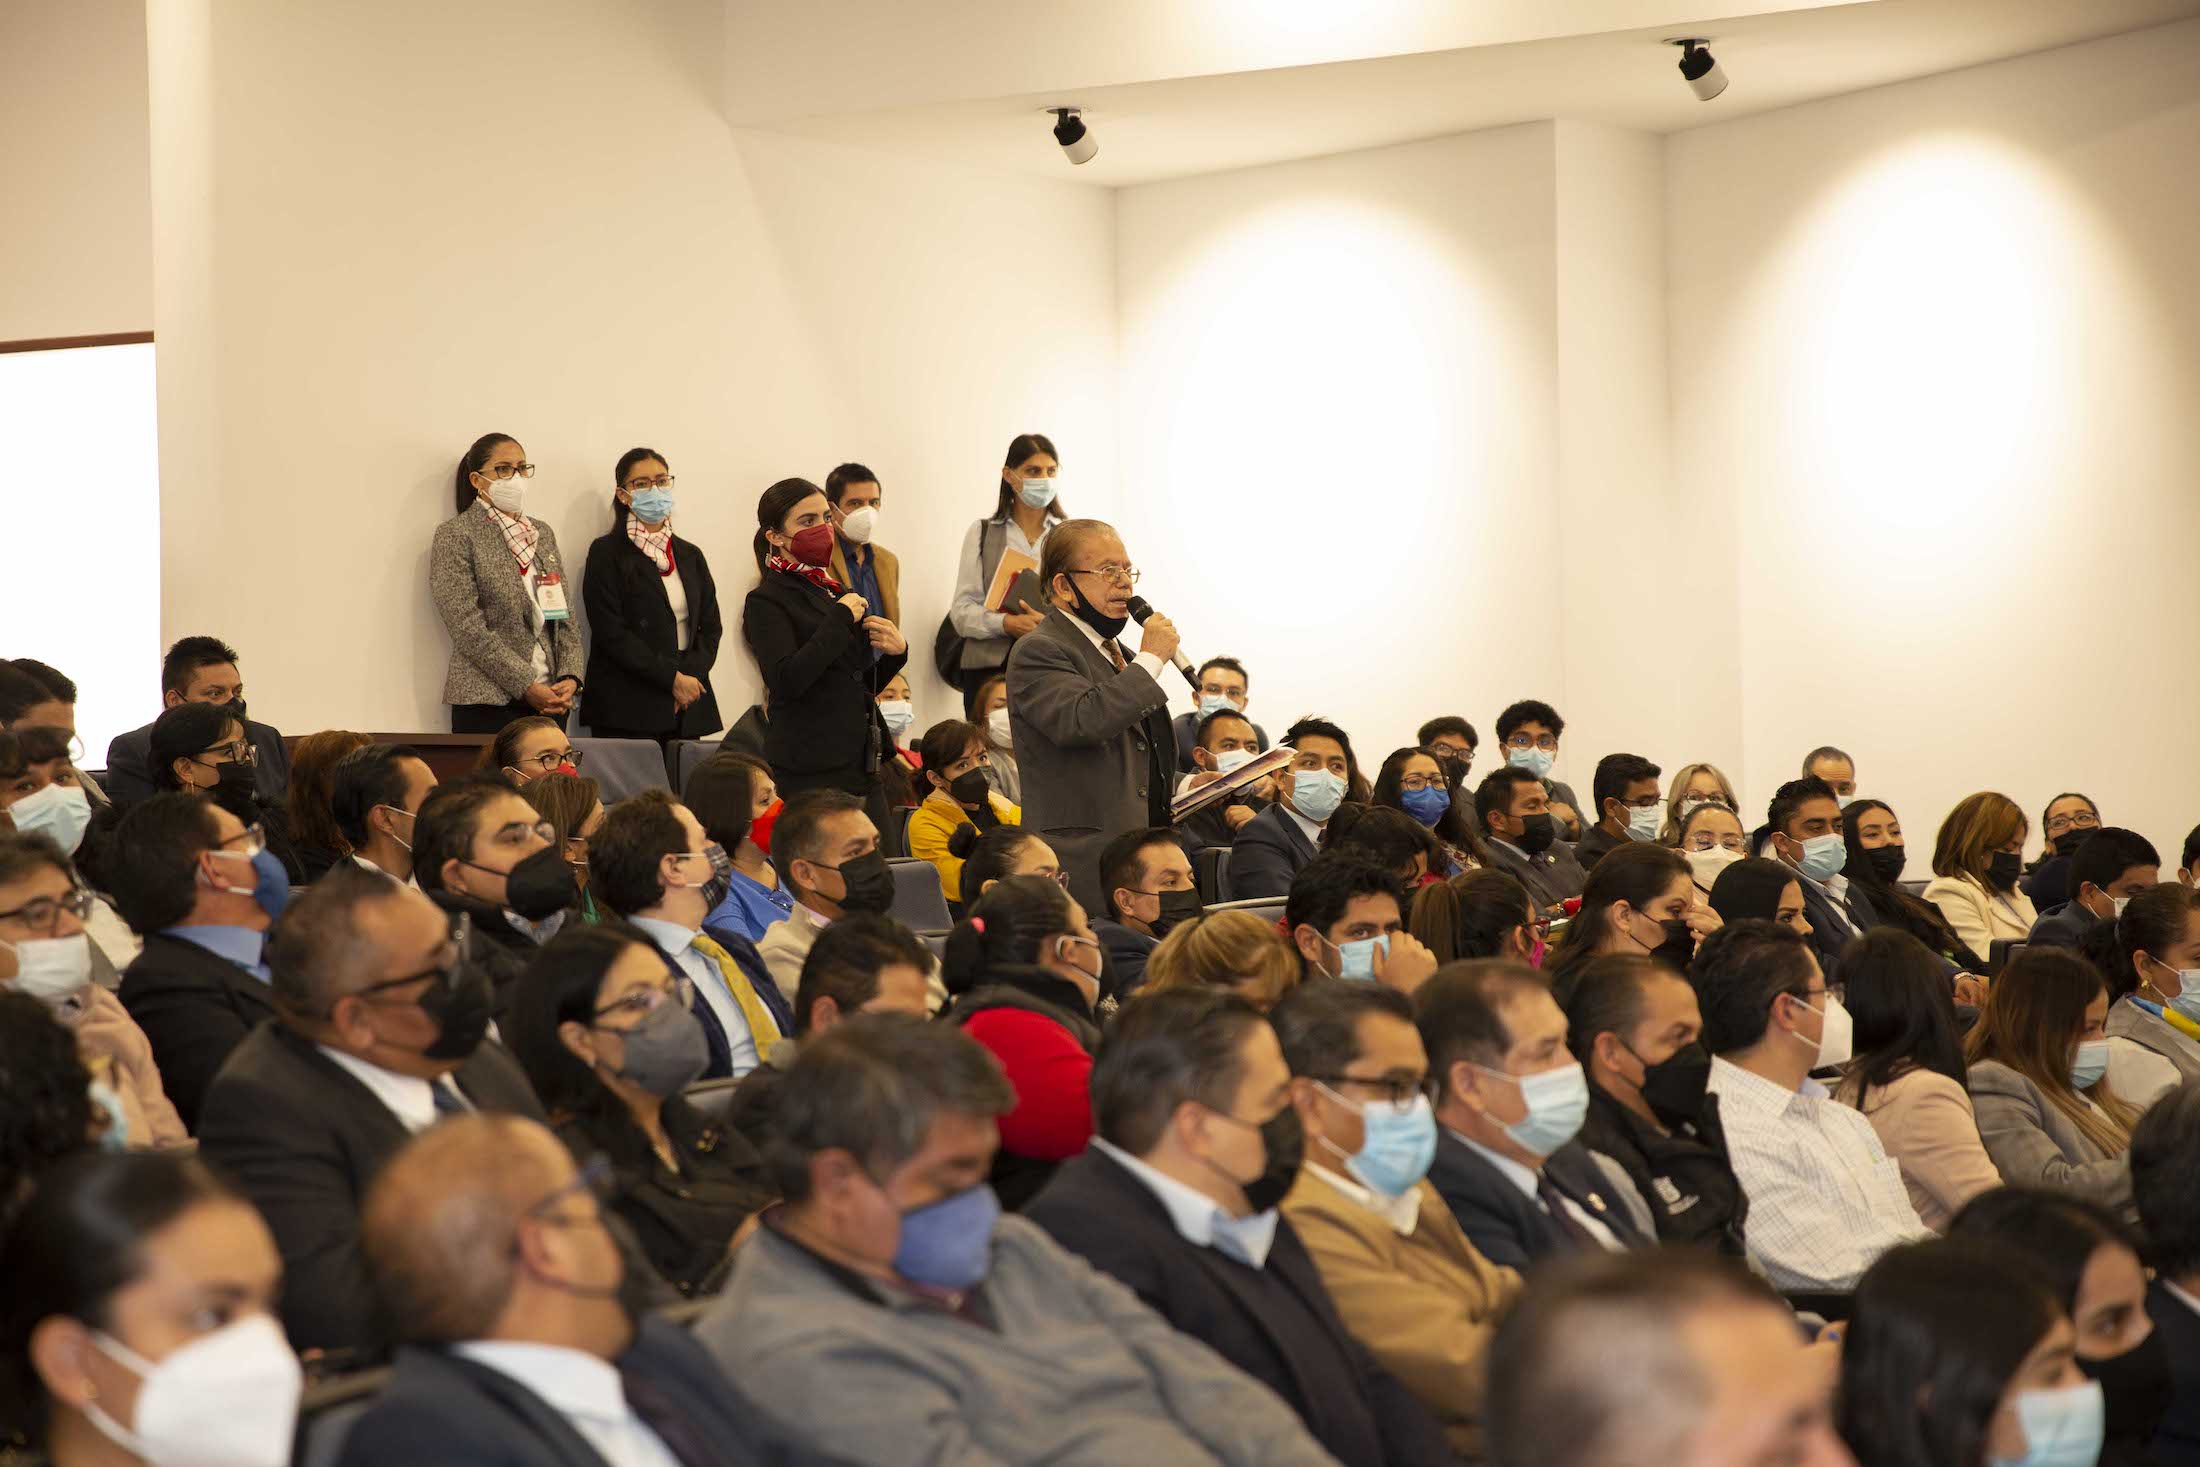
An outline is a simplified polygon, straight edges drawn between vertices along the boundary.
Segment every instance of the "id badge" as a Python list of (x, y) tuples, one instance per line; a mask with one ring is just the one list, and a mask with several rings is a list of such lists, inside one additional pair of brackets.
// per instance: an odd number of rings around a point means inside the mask
[(553, 573), (541, 575), (536, 586), (536, 599), (538, 608), (545, 623), (569, 619), (570, 612), (561, 577)]

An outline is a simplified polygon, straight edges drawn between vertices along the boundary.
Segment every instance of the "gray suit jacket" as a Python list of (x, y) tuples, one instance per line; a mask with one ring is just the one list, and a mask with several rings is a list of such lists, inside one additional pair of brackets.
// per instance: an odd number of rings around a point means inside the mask
[[(430, 569), (430, 594), (452, 641), (443, 699), (451, 705), (501, 704), (518, 701), (533, 682), (532, 649), (539, 640), (548, 652), (550, 682), (566, 676), (580, 682), (584, 675), (584, 656), (578, 624), (571, 618), (535, 629), (530, 593), (500, 529), (478, 503), (438, 525), (433, 541)], [(538, 570), (564, 577), (569, 604), (579, 606), (578, 587), (565, 572), (553, 531), (544, 521), (528, 517), (539, 537)]]
[(1531, 857), (1491, 838), (1487, 844), (1495, 868), (1505, 871), (1520, 880), (1539, 910), (1555, 907), (1566, 900), (1581, 895), (1587, 876), (1567, 842), (1555, 841), (1543, 852)]
[(1060, 608), (1050, 608), (1041, 624), (1014, 644), (1006, 670), (1012, 740), (1023, 792), (1022, 823), (1054, 843), (1074, 884), (1086, 874), (1057, 843), (1057, 832), (1072, 838), (1073, 847), (1096, 846), (1115, 835), (1150, 823), (1151, 753), (1158, 745), (1173, 782), (1174, 743), (1166, 715), (1167, 696), (1149, 672), (1129, 661), (1120, 672)]
[(2200, 1079), (2200, 1045), (2164, 1020), (2139, 1007), (2127, 999), (2112, 1003), (2105, 1026), (2107, 1037), (2124, 1039), (2164, 1057), (2176, 1067), (2182, 1080)]
[(2006, 1184), (2069, 1192), (2133, 1218), (2134, 1206), (2128, 1155), (2111, 1155), (2091, 1141), (2064, 1112), (2047, 1099), (2032, 1081), (1998, 1061), (1982, 1060), (1969, 1066), (1967, 1081), (1984, 1147)]

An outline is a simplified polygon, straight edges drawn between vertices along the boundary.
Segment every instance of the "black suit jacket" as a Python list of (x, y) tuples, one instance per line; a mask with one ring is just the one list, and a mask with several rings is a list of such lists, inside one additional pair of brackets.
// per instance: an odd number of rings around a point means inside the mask
[[(590, 726), (705, 739), (723, 726), (709, 679), (722, 639), (722, 619), (712, 574), (701, 549), (675, 535), (670, 543), (674, 571), (684, 590), (690, 614), (690, 640), (686, 652), (679, 651), (676, 622), (662, 573), (621, 527), (593, 541), (587, 553), (582, 590), (591, 639), (580, 713)], [(704, 695), (683, 712), (674, 707), (672, 684), (675, 673), (684, 673), (704, 683)]]
[[(1522, 1192), (1500, 1170), (1450, 1131), (1440, 1129), (1438, 1146), (1429, 1177), (1476, 1249), (1493, 1263), (1523, 1271), (1538, 1259), (1580, 1251), (1580, 1247), (1535, 1200)], [(1632, 1248), (1648, 1246), (1616, 1199), (1605, 1197), (1606, 1180), (1585, 1148), (1571, 1141), (1545, 1160), (1544, 1174), (1556, 1189), (1609, 1229), (1622, 1245)]]
[(1842, 952), (1853, 938), (1874, 927), (1884, 924), (1884, 920), (1858, 884), (1852, 881), (1848, 884), (1843, 907), (1838, 913), (1829, 892), (1798, 875), (1797, 881), (1805, 906), (1805, 915), (1813, 929), (1810, 942), (1829, 981), (1834, 978)]
[(1229, 897), (1232, 901), (1286, 897), (1297, 872), (1314, 859), (1318, 849), (1279, 801), (1268, 806), (1236, 833), (1229, 873)]
[(874, 659), (868, 638), (842, 605), (804, 577), (768, 568), (744, 602), (743, 635), (757, 662), (771, 701), (765, 756), (777, 775), (811, 776), (803, 788), (827, 782), (860, 794), (876, 784), (879, 764), (892, 742), (874, 701), (877, 693), (906, 665), (906, 652)]
[(1103, 1152), (1090, 1150), (1064, 1164), (1024, 1213), (1068, 1249), (1123, 1283), (1178, 1330), (1200, 1341), (1274, 1391), (1299, 1414), (1312, 1435), (1346, 1467), (1407, 1467), (1411, 1464), (1453, 1464), (1455, 1456), (1435, 1419), (1344, 1327), (1315, 1266), (1287, 1219), (1280, 1216), (1265, 1268), (1254, 1269), (1212, 1248), (1191, 1244), (1177, 1231), (1165, 1206), (1140, 1180)]
[[(278, 1023), (264, 1024), (238, 1046), (206, 1095), (198, 1129), (201, 1157), (228, 1177), (260, 1211), (276, 1240), (285, 1267), (281, 1315), (294, 1348), (355, 1348), (370, 1358), (381, 1354), (387, 1338), (360, 1247), (359, 1212), (365, 1192), (380, 1169), (410, 1138), (405, 1126), (380, 1098), (307, 1039)], [(495, 1043), (484, 1042), (453, 1075), (461, 1092), (481, 1110), (514, 1113), (542, 1121), (542, 1109), (518, 1065)]]
[(2148, 1285), (2147, 1308), (2156, 1329), (2161, 1332), (2171, 1367), (2174, 1395), (2152, 1441), (2152, 1459), (2157, 1467), (2200, 1467), (2200, 1315), (2169, 1292), (2163, 1281), (2157, 1279)]
[(2050, 946), (2076, 949), (2080, 947), (2086, 935), (2103, 920), (2073, 899), (2047, 911), (2039, 917), (2028, 935), (2027, 944), (2034, 947)]
[[(110, 742), (103, 782), (111, 801), (119, 807), (129, 807), (161, 791), (154, 785), (150, 765), (150, 743), (151, 723), (117, 736)], [(262, 800), (278, 808), (286, 802), (291, 761), (281, 733), (271, 726), (246, 719), (245, 732), (254, 748), (256, 784)]]
[(275, 1017), (270, 986), (244, 969), (184, 939), (157, 932), (146, 938), (140, 955), (126, 968), (118, 995), (126, 1010), (147, 1036), (165, 1090), (186, 1126), (195, 1133), (207, 1091), (230, 1055), (260, 1023)]
[(1544, 852), (1530, 856), (1492, 838), (1486, 844), (1493, 867), (1511, 874), (1521, 881), (1530, 898), (1541, 911), (1557, 908), (1567, 900), (1581, 895), (1587, 876), (1571, 845), (1555, 840)]
[[(605, 1467), (605, 1460), (554, 1403), (500, 1370), (440, 1348), (408, 1347), (400, 1353), (389, 1381), (346, 1434), (337, 1467), (387, 1467), (394, 1463), (464, 1463), (471, 1467)], [(683, 1327), (645, 1315), (627, 1352), (612, 1362), (624, 1375), (648, 1380), (659, 1403), (681, 1417), (700, 1440), (716, 1445), (727, 1464), (776, 1464), (780, 1467), (826, 1463), (829, 1459), (769, 1438), (732, 1382)]]
[(1157, 939), (1112, 919), (1098, 918), (1090, 922), (1094, 935), (1101, 943), (1114, 979), (1109, 991), (1120, 999), (1136, 992), (1144, 981), (1148, 957), (1159, 944)]

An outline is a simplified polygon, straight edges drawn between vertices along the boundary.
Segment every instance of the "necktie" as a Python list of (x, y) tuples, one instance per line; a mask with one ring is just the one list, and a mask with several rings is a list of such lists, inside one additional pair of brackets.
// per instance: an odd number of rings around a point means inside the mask
[(448, 1078), (440, 1078), (430, 1083), (435, 1111), (442, 1116), (464, 1115), (472, 1112), (473, 1108), (457, 1091)]
[(1121, 671), (1126, 667), (1127, 663), (1117, 643), (1111, 639), (1104, 643), (1107, 652), (1112, 663), (1116, 670)]
[(1574, 1218), (1567, 1206), (1565, 1197), (1553, 1184), (1545, 1173), (1538, 1171), (1536, 1193), (1555, 1224), (1575, 1249), (1583, 1251), (1596, 1251), (1602, 1248), (1600, 1241)]
[(705, 1433), (655, 1382), (639, 1372), (621, 1370), (621, 1377), (625, 1397), (635, 1416), (655, 1434), (683, 1467), (724, 1467), (732, 1458), (712, 1446)]
[(752, 1040), (760, 1057), (770, 1045), (782, 1037), (776, 1022), (755, 991), (751, 981), (725, 948), (699, 932), (693, 940), (693, 949), (711, 963), (748, 1024)]

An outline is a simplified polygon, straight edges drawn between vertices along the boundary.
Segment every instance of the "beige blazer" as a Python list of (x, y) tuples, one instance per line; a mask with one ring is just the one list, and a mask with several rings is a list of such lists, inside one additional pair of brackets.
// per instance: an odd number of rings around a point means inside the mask
[(1993, 940), (2025, 941), (2038, 917), (2033, 902), (2019, 889), (2006, 893), (1990, 893), (1983, 885), (1967, 876), (1933, 878), (1924, 889), (1924, 898), (1937, 906), (1961, 940), (1982, 958), (1988, 955)]
[(1919, 1067), (1858, 1098), (1852, 1085), (1842, 1085), (1837, 1098), (1865, 1115), (1887, 1154), (1898, 1163), (1907, 1193), (1921, 1220), (1936, 1232), (1945, 1233), (1956, 1212), (1975, 1195), (2002, 1185), (2002, 1180), (1981, 1139), (1971, 1099), (1962, 1085), (1936, 1072)]
[(1482, 1461), (1481, 1407), (1485, 1396), (1486, 1352), (1500, 1314), (1520, 1292), (1521, 1278), (1514, 1270), (1492, 1264), (1473, 1247), (1446, 1204), (1427, 1182), (1419, 1183), (1420, 1215), (1411, 1237), (1399, 1234), (1390, 1221), (1304, 1168), (1281, 1206), (1311, 1256), (1346, 1328), (1441, 1421), (1453, 1448), (1466, 1463)]
[[(871, 614), (880, 615), (899, 626), (900, 620), (898, 559), (894, 553), (874, 544), (870, 548), (870, 560), (878, 581), (883, 606), (870, 608)], [(843, 543), (836, 533), (830, 563), (830, 572), (844, 587), (854, 588), (849, 572)]]

